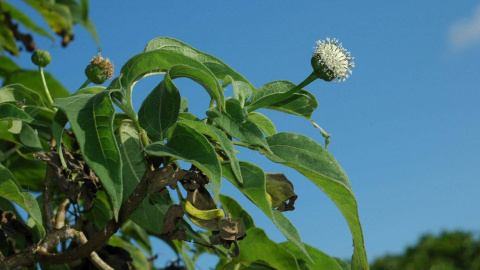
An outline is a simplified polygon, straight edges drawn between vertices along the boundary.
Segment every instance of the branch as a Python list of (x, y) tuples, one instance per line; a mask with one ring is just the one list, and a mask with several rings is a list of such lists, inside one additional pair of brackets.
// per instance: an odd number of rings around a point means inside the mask
[[(99, 269), (106, 270), (115, 270), (111, 267), (101, 259), (95, 251), (93, 251), (90, 255), (90, 259), (93, 264)], [(77, 233), (77, 240), (82, 244), (84, 244), (88, 242), (87, 238), (86, 237), (83, 232), (82, 233), (81, 231)]]
[(66, 263), (80, 259), (90, 255), (108, 240), (112, 235), (116, 233), (121, 226), (137, 208), (147, 195), (154, 190), (160, 190), (167, 187), (173, 181), (177, 181), (181, 179), (185, 176), (185, 171), (175, 169), (170, 165), (154, 171), (147, 169), (137, 187), (122, 205), (119, 212), (118, 221), (113, 218), (105, 225), (105, 227), (101, 230), (88, 241), (73, 249), (58, 253), (53, 254), (47, 252), (51, 245), (46, 243), (61, 241), (59, 243), (75, 237), (74, 230), (69, 228), (69, 226), (65, 226), (61, 229), (53, 232), (44, 239), (41, 244), (32, 247), (24, 250), (22, 252), (8, 258), (4, 261), (6, 266), (12, 269), (21, 266), (28, 266), (38, 262), (49, 264), (61, 264)]
[(43, 208), (45, 217), (46, 227), (46, 233), (49, 234), (53, 231), (55, 227), (53, 214), (51, 202), (53, 201), (52, 190), (52, 186), (53, 180), (55, 176), (55, 169), (52, 167), (47, 163), (46, 173), (44, 182), (43, 195)]

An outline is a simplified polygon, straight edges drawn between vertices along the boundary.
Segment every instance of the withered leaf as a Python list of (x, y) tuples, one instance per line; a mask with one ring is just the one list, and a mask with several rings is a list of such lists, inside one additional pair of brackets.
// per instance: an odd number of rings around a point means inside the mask
[(246, 235), (246, 233), (244, 227), (243, 219), (241, 218), (229, 218), (227, 219), (223, 219), (220, 223), (220, 236), (223, 240), (232, 241), (239, 240), (243, 239)]
[(176, 226), (180, 221), (185, 213), (183, 209), (180, 205), (174, 204), (167, 211), (164, 218), (163, 222), (163, 226), (161, 234), (162, 237), (165, 238), (172, 240), (173, 239), (179, 239), (184, 240), (186, 235), (184, 231), (178, 231)]
[(294, 188), (293, 184), (289, 181), (283, 173), (266, 173), (266, 190), (268, 194), (271, 198), (272, 204), (272, 208), (276, 208), (280, 211), (291, 211), (295, 209), (294, 204), (298, 196), (294, 192)]
[(190, 202), (196, 208), (200, 210), (209, 210), (216, 209), (217, 207), (210, 194), (207, 189), (203, 186), (199, 186), (198, 188), (192, 191), (187, 190), (187, 196), (186, 200)]

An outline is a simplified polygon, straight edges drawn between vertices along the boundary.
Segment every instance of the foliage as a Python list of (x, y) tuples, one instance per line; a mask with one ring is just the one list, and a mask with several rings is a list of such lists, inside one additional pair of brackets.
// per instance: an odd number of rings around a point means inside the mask
[(376, 259), (371, 266), (371, 270), (411, 270), (418, 269), (441, 270), (455, 270), (480, 269), (480, 238), (474, 237), (471, 233), (458, 231), (452, 232), (443, 232), (437, 236), (429, 234), (422, 236), (416, 245), (409, 247), (400, 255), (387, 255)]
[[(41, 0), (23, 0), (24, 3), (29, 6), (40, 14), (53, 32), (61, 37), (61, 43), (64, 48), (74, 39), (73, 26), (76, 24), (80, 24), (88, 30), (99, 46), (99, 38), (95, 27), (89, 17), (89, 7), (88, 0), (59, 0), (55, 1)], [(38, 48), (34, 40), (33, 34), (45, 37), (55, 41), (53, 35), (47, 30), (39, 26), (38, 23), (30, 19), (24, 12), (5, 0), (0, 0), (0, 50), (9, 52), (10, 54), (18, 56), (21, 49), (31, 52)], [(25, 28), (27, 32), (23, 33), (20, 28)]]
[[(23, 71), (12, 62), (4, 62), (5, 85), (0, 91), (0, 198), (2, 221), (0, 229), (0, 267), (30, 266), (37, 263), (45, 270), (54, 264), (66, 269), (82, 269), (92, 267), (122, 269), (151, 267), (152, 250), (148, 235), (158, 237), (172, 247), (188, 269), (195, 269), (195, 260), (205, 252), (219, 255), (218, 269), (317, 269), (321, 266), (330, 269), (344, 269), (349, 265), (304, 243), (294, 225), (282, 212), (295, 210), (294, 183), (281, 173), (266, 173), (258, 165), (238, 160), (236, 147), (245, 147), (259, 152), (272, 161), (295, 169), (316, 185), (332, 199), (344, 216), (351, 230), (354, 246), (351, 269), (369, 269), (356, 200), (347, 176), (336, 160), (326, 149), (329, 135), (320, 128), (327, 141), (324, 147), (304, 135), (288, 132), (277, 133), (273, 121), (254, 110), (265, 108), (299, 116), (314, 123), (310, 117), (318, 105), (315, 96), (302, 88), (316, 78), (314, 72), (299, 86), (287, 81), (270, 82), (257, 89), (245, 78), (219, 59), (172, 38), (156, 38), (147, 44), (145, 50), (127, 61), (107, 88), (98, 86), (87, 87), (90, 79), (72, 95), (39, 67), (39, 72)], [(72, 23), (92, 24), (85, 16), (86, 1), (58, 1), (52, 4), (48, 1), (25, 1), (45, 16), (54, 31), (64, 33), (63, 39), (68, 41)], [(255, 227), (254, 220), (235, 199), (220, 193), (223, 179), (228, 181), (265, 213), (290, 242), (278, 244), (270, 240), (262, 229)], [(189, 78), (203, 87), (210, 96), (210, 105), (203, 119), (188, 112), (188, 103), (174, 83), (175, 78)], [(147, 75), (166, 74), (144, 101), (137, 113), (131, 106), (135, 83)], [(25, 223), (11, 204), (16, 203), (30, 215)], [(224, 97), (225, 89), (231, 85), (234, 97)], [(169, 268), (180, 267), (177, 263), (173, 263)], [(191, 168), (181, 168), (187, 162)]]

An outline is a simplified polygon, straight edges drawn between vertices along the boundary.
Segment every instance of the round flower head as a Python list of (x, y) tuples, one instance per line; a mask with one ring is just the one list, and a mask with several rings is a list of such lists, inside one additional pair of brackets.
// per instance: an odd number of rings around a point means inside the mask
[(346, 80), (352, 72), (350, 67), (354, 67), (353, 57), (342, 46), (337, 39), (332, 39), (328, 38), (324, 41), (320, 40), (317, 43), (318, 47), (316, 47), (311, 60), (312, 66), (318, 78), (328, 81), (336, 80), (340, 82)]
[(32, 54), (31, 58), (32, 62), (36, 65), (43, 68), (47, 66), (51, 61), (51, 56), (49, 52), (47, 51), (41, 50), (37, 50)]
[(102, 84), (106, 79), (110, 79), (113, 75), (114, 68), (113, 64), (108, 58), (104, 58), (99, 54), (90, 61), (90, 65), (88, 65), (85, 71), (86, 76), (94, 83), (97, 84)]

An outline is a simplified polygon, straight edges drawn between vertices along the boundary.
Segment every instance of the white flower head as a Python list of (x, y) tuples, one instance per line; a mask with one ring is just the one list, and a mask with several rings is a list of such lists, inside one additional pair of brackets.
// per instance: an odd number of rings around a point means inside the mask
[(326, 38), (326, 41), (320, 40), (316, 42), (318, 46), (313, 53), (312, 61), (312, 65), (318, 77), (327, 81), (336, 80), (340, 82), (346, 80), (352, 72), (351, 68), (355, 66), (353, 60), (349, 52), (345, 50), (340, 42), (336, 39)]

